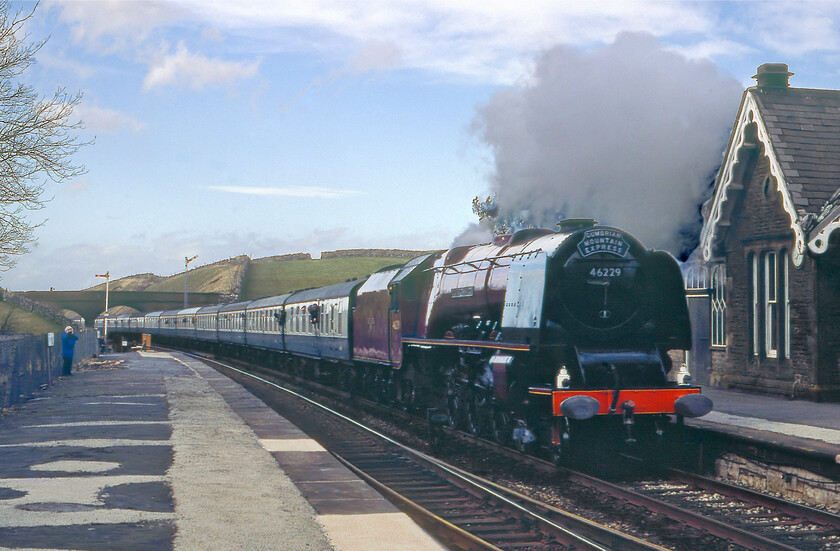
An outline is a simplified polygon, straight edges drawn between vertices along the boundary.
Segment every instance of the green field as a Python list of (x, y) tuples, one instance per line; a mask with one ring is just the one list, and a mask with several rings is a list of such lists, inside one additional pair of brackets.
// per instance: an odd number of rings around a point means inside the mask
[(27, 310), (25, 310), (17, 307), (7, 302), (0, 302), (0, 333), (5, 334), (45, 334), (51, 332), (60, 332), (64, 328), (44, 318)]
[(240, 300), (248, 300), (281, 294), (301, 289), (324, 286), (343, 282), (353, 278), (363, 278), (386, 266), (404, 264), (410, 259), (403, 257), (343, 257), (314, 260), (289, 260), (273, 262), (255, 262), (251, 263), (242, 286)]

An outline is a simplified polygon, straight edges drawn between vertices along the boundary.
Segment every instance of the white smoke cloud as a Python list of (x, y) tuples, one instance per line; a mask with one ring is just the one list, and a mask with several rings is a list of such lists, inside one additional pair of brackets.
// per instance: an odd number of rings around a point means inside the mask
[(663, 48), (651, 34), (627, 32), (618, 36), (613, 44), (586, 52), (560, 45), (540, 55), (528, 83), (499, 90), (479, 111), (474, 124), (475, 131), (493, 151), (495, 164), (489, 187), (496, 196), (501, 217), (520, 217), (534, 225), (553, 228), (559, 218), (589, 218), (628, 230), (648, 246), (678, 254), (685, 249), (685, 233), (699, 234), (699, 206), (709, 195), (709, 185), (720, 162), (736, 112), (742, 88), (735, 78), (721, 73), (712, 62), (693, 60)]
[(457, 247), (465, 245), (470, 245), (490, 242), (494, 237), (491, 229), (482, 223), (472, 223), (454, 240), (450, 247)]

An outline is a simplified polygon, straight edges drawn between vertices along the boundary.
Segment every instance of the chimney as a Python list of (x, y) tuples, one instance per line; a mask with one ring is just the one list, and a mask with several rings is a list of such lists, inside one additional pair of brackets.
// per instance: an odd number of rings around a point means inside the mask
[(794, 73), (789, 72), (787, 64), (781, 63), (765, 63), (758, 67), (756, 75), (753, 76), (757, 81), (758, 88), (789, 88), (789, 79)]

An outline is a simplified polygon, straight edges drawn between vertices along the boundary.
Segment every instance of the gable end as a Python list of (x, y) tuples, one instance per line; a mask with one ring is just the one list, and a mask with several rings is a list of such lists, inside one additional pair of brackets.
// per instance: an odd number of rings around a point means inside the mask
[(704, 260), (708, 262), (716, 255), (716, 249), (725, 237), (726, 229), (730, 223), (730, 216), (736, 203), (736, 197), (743, 192), (742, 178), (745, 167), (744, 161), (759, 144), (763, 145), (764, 155), (768, 158), (771, 174), (776, 181), (781, 198), (781, 205), (790, 218), (790, 227), (795, 237), (792, 259), (796, 266), (800, 266), (804, 256), (806, 241), (804, 233), (783, 172), (762, 116), (751, 90), (747, 90), (744, 96), (738, 120), (733, 132), (724, 162), (719, 173), (708, 219), (702, 231), (700, 245)]

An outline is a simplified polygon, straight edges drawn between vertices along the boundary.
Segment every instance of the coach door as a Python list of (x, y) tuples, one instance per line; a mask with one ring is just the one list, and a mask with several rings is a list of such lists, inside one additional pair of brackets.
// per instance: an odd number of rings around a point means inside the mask
[(399, 282), (388, 286), (390, 298), (389, 319), (389, 334), (390, 360), (395, 367), (400, 367), (402, 360), (402, 333), (400, 307), (400, 292), (401, 290)]

